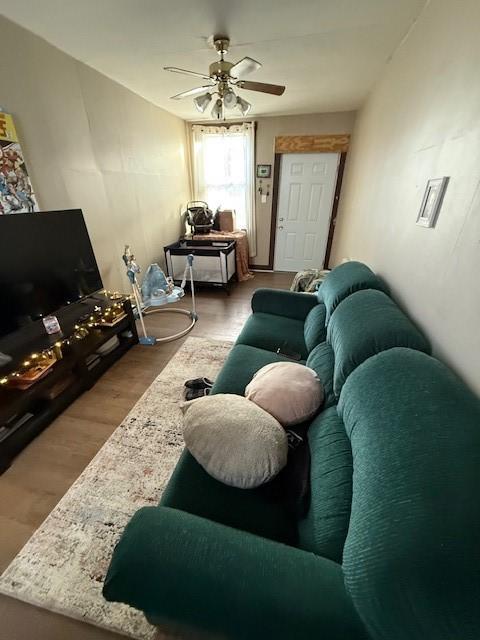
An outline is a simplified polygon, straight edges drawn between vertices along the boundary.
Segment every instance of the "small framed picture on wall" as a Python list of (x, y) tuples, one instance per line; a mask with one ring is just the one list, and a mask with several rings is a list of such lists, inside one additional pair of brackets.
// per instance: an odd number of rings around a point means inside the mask
[(429, 180), (426, 187), (419, 213), (417, 217), (417, 225), (428, 227), (434, 227), (441, 207), (446, 189), (449, 181), (449, 177), (442, 177), (444, 178), (433, 179)]
[(271, 176), (271, 164), (257, 164), (257, 173), (256, 171), (257, 178), (270, 178)]

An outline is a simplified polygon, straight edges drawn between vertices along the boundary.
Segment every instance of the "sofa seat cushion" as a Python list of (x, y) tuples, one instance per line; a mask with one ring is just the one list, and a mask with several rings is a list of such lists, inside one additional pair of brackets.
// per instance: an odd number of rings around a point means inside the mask
[(286, 502), (281, 499), (281, 492), (277, 486), (281, 487), (282, 478), (275, 478), (270, 482), (254, 489), (242, 489), (229, 486), (216, 480), (207, 473), (186, 449), (182, 454), (163, 494), (160, 504), (187, 512), (226, 525), (287, 544), (296, 544), (297, 538), (296, 523)]
[(356, 292), (341, 302), (332, 315), (328, 328), (327, 340), (331, 345), (335, 355), (334, 380), (334, 392), (338, 397), (345, 381), (355, 368), (373, 355), (395, 347), (407, 347), (428, 353), (430, 352), (430, 345), (428, 341), (390, 297), (380, 291), (371, 289)]
[(266, 365), (278, 362), (291, 362), (291, 360), (273, 352), (243, 344), (236, 344), (230, 352), (224, 364), (215, 381), (211, 393), (233, 394), (244, 395), (246, 386), (250, 383), (256, 372)]
[(336, 404), (337, 400), (333, 390), (334, 360), (334, 353), (329, 343), (324, 342), (315, 347), (310, 353), (305, 364), (315, 371), (322, 384), (324, 391), (324, 403), (323, 408), (325, 409)]
[(299, 522), (299, 547), (335, 561), (341, 563), (344, 544), (347, 536), (350, 517), (352, 486), (352, 472), (353, 468), (351, 446), (342, 420), (338, 415), (335, 406), (324, 411), (312, 422), (308, 431), (308, 440), (311, 458), (310, 473), (310, 488), (311, 494), (309, 510), (306, 517)]
[(274, 352), (279, 348), (284, 352), (299, 354), (301, 359), (305, 360), (308, 355), (308, 351), (304, 338), (304, 321), (276, 315), (260, 312), (255, 312), (249, 317), (242, 330), (237, 340), (237, 344), (245, 344)]
[(305, 343), (309, 352), (319, 344), (324, 342), (326, 339), (326, 329), (325, 325), (326, 317), (326, 308), (323, 303), (319, 303), (309, 312), (305, 320), (304, 327), (304, 337)]
[(388, 286), (377, 276), (373, 272), (368, 266), (360, 262), (354, 261), (349, 261), (338, 266), (329, 273), (323, 283), (321, 289), (321, 296), (326, 308), (326, 323), (328, 324), (332, 313), (343, 300), (353, 293), (360, 290), (369, 289), (379, 290), (389, 294)]

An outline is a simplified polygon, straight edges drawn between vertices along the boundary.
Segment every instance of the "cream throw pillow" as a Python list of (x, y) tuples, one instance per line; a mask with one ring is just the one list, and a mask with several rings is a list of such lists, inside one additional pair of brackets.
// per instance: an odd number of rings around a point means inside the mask
[(288, 448), (286, 433), (278, 421), (262, 409), (242, 396), (230, 394), (214, 394), (184, 404), (184, 439), (187, 448), (201, 466), (214, 478), (228, 485), (245, 489), (256, 487), (273, 478), (286, 465)]
[(274, 417), (285, 427), (296, 425), (313, 417), (320, 407), (324, 399), (324, 392), (323, 387), (315, 371), (304, 365), (297, 363), (279, 362), (266, 365), (257, 372), (245, 390), (245, 396)]

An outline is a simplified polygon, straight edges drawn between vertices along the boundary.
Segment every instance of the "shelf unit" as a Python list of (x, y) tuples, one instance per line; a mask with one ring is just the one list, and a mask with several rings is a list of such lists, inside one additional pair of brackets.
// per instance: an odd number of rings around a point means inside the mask
[[(5, 386), (0, 387), (0, 473), (4, 472), (10, 465), (13, 459), (34, 437), (44, 429), (83, 392), (92, 387), (104, 372), (111, 366), (130, 348), (138, 342), (135, 320), (130, 302), (128, 299), (121, 301), (126, 316), (112, 327), (93, 328), (85, 338), (74, 342), (64, 350), (63, 358), (57, 361), (46, 376), (26, 390), (21, 390)], [(47, 336), (35, 322), (35, 327), (29, 327), (28, 331), (20, 331), (0, 342), (0, 349), (13, 357), (10, 367), (12, 370), (32, 352), (48, 349), (58, 340), (58, 336)], [(66, 336), (73, 332), (73, 328), (80, 318), (90, 313), (95, 306), (107, 307), (111, 303), (102, 296), (93, 296), (56, 313)], [(114, 336), (118, 336), (119, 344), (115, 349), (101, 357), (91, 369), (86, 360), (104, 344)], [(54, 387), (63, 383), (65, 385), (55, 397), (51, 397)], [(8, 373), (8, 369), (2, 369), (2, 374)]]

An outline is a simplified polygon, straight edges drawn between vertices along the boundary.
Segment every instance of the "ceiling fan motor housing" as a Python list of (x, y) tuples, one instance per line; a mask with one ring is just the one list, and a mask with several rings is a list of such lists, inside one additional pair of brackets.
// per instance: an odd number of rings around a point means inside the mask
[(212, 37), (213, 45), (219, 54), (222, 56), (228, 53), (230, 43), (230, 39), (226, 36), (220, 35), (215, 35)]
[(216, 61), (209, 65), (209, 76), (229, 76), (229, 70), (233, 67), (233, 63), (222, 60), (218, 60), (220, 61)]

